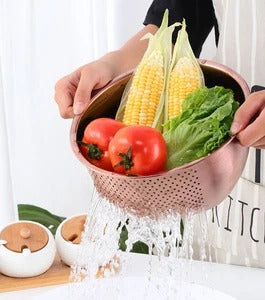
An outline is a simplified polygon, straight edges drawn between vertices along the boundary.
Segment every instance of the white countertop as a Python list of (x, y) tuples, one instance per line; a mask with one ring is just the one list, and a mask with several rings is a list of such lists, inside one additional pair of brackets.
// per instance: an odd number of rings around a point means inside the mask
[[(241, 300), (265, 300), (265, 269), (250, 268), (246, 267), (213, 263), (205, 262), (193, 261), (187, 266), (188, 270), (184, 276), (188, 277), (189, 282), (194, 282), (214, 289), (227, 294)], [(58, 286), (50, 286), (48, 287), (31, 289), (13, 292), (3, 293), (0, 294), (0, 300), (31, 300), (40, 298), (43, 299), (42, 295), (48, 292), (52, 296), (53, 291), (58, 293)], [(144, 270), (148, 270), (149, 256), (141, 254), (128, 254), (128, 266), (124, 272), (124, 276), (144, 276)], [(157, 263), (157, 258), (153, 256), (152, 261), (154, 268)]]

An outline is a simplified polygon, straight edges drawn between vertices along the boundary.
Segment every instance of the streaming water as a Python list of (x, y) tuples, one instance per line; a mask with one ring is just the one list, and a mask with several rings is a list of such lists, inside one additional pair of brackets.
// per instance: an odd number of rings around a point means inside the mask
[[(189, 281), (189, 276), (192, 271), (192, 267), (191, 263), (193, 256), (194, 224), (195, 216), (189, 212), (183, 220), (179, 214), (170, 213), (156, 220), (146, 217), (139, 218), (120, 209), (98, 195), (94, 189), (90, 202), (90, 206), (77, 259), (71, 270), (71, 281), (70, 290), (71, 298), (86, 297), (89, 299), (97, 299), (97, 293), (101, 283), (103, 288), (104, 281), (95, 278), (104, 277), (111, 277), (117, 274), (122, 277), (126, 274), (128, 254), (119, 250), (119, 241), (123, 226), (126, 226), (128, 233), (128, 238), (126, 241), (126, 252), (130, 252), (137, 241), (141, 241), (148, 246), (150, 258), (147, 273), (148, 282), (145, 289), (143, 299), (152, 299), (152, 294), (149, 295), (150, 287), (156, 288), (160, 299), (180, 299), (178, 296), (181, 290), (182, 299), (190, 299), (188, 289), (184, 297), (181, 288), (182, 285)], [(200, 230), (200, 256), (201, 260), (205, 260), (206, 256), (206, 249), (207, 231), (206, 216), (203, 212), (199, 217)], [(116, 287), (116, 299), (122, 299), (121, 296), (122, 285)], [(97, 284), (90, 284), (93, 280)]]

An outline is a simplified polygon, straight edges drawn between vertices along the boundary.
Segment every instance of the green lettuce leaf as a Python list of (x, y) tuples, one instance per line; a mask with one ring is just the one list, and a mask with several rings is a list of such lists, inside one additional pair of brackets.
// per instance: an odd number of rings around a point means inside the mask
[(230, 128), (233, 120), (234, 114), (239, 105), (234, 99), (233, 91), (219, 86), (211, 88), (202, 87), (187, 96), (182, 105), (182, 113), (178, 116), (167, 122), (164, 126), (164, 137), (167, 145), (168, 157), (166, 168), (171, 169), (198, 159), (209, 154), (214, 150), (220, 147), (228, 138), (230, 134)]

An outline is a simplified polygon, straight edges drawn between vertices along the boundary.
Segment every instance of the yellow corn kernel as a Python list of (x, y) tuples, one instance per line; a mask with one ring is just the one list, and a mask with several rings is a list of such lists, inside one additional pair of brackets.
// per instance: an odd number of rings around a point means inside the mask
[(152, 126), (163, 88), (164, 80), (163, 58), (162, 53), (158, 50), (154, 50), (151, 55), (142, 60), (137, 69), (132, 80), (132, 83), (130, 88), (123, 118), (123, 122), (128, 125), (141, 125)]
[(180, 58), (175, 66), (171, 72), (169, 78), (168, 101), (168, 118), (171, 119), (177, 116), (181, 112), (181, 108), (183, 100), (185, 99), (188, 94), (194, 91), (199, 87), (200, 83), (199, 78), (200, 74), (199, 71), (192, 61), (187, 57)]

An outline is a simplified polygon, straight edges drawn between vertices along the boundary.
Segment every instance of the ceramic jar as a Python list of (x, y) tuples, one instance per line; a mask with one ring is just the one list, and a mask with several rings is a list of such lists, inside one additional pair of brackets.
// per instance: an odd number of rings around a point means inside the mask
[(30, 221), (20, 221), (18, 222), (11, 223), (0, 230), (0, 273), (12, 277), (31, 277), (39, 275), (43, 273), (49, 269), (53, 263), (56, 254), (56, 250), (54, 238), (50, 231), (44, 226), (38, 223)]

